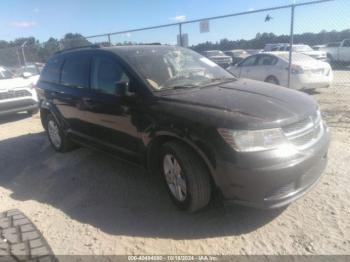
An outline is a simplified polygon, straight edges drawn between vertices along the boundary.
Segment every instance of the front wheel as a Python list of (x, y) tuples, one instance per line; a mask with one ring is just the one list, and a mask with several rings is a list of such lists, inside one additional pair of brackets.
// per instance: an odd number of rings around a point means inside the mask
[(211, 194), (211, 187), (209, 173), (204, 163), (188, 146), (176, 141), (172, 141), (162, 145), (160, 155), (161, 173), (164, 178), (170, 196), (176, 206), (183, 210), (191, 212), (195, 212), (208, 205)]

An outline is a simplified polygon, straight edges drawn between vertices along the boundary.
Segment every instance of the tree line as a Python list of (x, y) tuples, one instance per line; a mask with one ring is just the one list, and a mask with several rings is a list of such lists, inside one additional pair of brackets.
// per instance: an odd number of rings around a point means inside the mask
[[(16, 66), (24, 64), (24, 56), (26, 61), (33, 62), (40, 62), (45, 63), (48, 58), (56, 52), (63, 49), (88, 45), (93, 44), (80, 34), (76, 33), (67, 33), (62, 39), (50, 38), (46, 42), (41, 42), (34, 37), (18, 38), (12, 41), (8, 41), (0, 40), (0, 65), (9, 66)], [(264, 48), (264, 45), (270, 43), (289, 43), (289, 35), (276, 35), (272, 33), (257, 33), (253, 39), (247, 40), (243, 39), (235, 40), (222, 39), (216, 42), (206, 42), (191, 46), (192, 50), (201, 51), (215, 49), (221, 50), (244, 49), (260, 49)], [(318, 33), (310, 33), (294, 34), (294, 43), (302, 43), (310, 45), (317, 45), (340, 41), (346, 39), (350, 39), (350, 29), (340, 31), (326, 31), (324, 30)], [(135, 43), (128, 41), (130, 42), (116, 43), (119, 45), (142, 44), (140, 43)], [(96, 44), (109, 45), (105, 42), (94, 43)], [(21, 48), (22, 44), (25, 47)]]

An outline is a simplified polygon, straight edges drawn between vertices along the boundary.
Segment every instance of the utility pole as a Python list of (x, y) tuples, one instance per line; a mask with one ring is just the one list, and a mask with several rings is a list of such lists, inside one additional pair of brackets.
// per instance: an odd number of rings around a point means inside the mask
[(26, 66), (26, 64), (27, 64), (25, 55), (24, 48), (28, 41), (25, 41), (21, 46), (22, 53), (23, 57), (24, 66)]

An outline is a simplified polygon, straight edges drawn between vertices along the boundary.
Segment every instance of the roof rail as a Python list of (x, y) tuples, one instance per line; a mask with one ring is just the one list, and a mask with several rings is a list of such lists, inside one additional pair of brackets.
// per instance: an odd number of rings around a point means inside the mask
[(100, 48), (101, 46), (97, 44), (91, 44), (93, 45), (82, 46), (69, 48), (61, 50), (58, 51), (53, 54), (58, 54), (69, 51), (78, 49), (91, 48)]

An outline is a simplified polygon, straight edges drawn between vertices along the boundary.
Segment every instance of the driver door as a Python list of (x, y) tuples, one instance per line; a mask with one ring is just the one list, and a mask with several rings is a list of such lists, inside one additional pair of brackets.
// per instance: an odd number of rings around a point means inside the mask
[(138, 111), (137, 108), (139, 103), (137, 96), (120, 95), (117, 89), (122, 87), (117, 83), (130, 83), (130, 78), (126, 70), (120, 64), (117, 59), (111, 56), (98, 54), (93, 56), (91, 71), (91, 91), (89, 96), (84, 98), (84, 109), (86, 113), (85, 121), (90, 139), (113, 149), (127, 155), (137, 155), (139, 147), (141, 142), (135, 119)]

